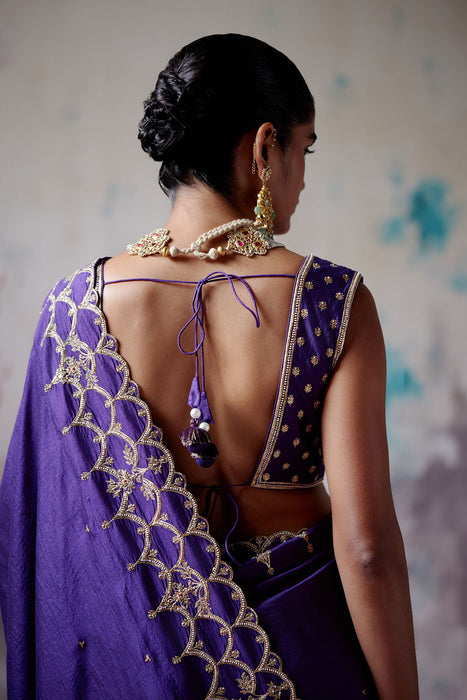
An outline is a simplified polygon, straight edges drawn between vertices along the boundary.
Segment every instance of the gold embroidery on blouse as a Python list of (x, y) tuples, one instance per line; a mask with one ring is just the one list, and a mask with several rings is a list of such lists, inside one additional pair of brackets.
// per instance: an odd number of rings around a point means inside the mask
[[(58, 366), (54, 376), (44, 388), (47, 393), (59, 385), (69, 384), (72, 389), (76, 413), (62, 431), (65, 436), (76, 427), (90, 429), (98, 448), (98, 456), (92, 467), (81, 475), (83, 481), (91, 483), (94, 474), (103, 473), (107, 478), (107, 491), (115, 500), (116, 510), (113, 516), (101, 524), (107, 530), (119, 519), (134, 524), (142, 538), (142, 548), (127, 566), (130, 572), (143, 565), (156, 567), (166, 589), (156, 608), (148, 611), (148, 618), (155, 620), (165, 610), (177, 613), (174, 619), (190, 629), (190, 634), (179, 655), (173, 658), (173, 663), (180, 663), (184, 657), (195, 656), (205, 661), (205, 669), (212, 677), (206, 700), (220, 698), (222, 689), (219, 683), (221, 666), (238, 670), (237, 684), (250, 687), (254, 693), (264, 672), (278, 699), (285, 690), (288, 698), (297, 700), (293, 683), (283, 671), (281, 659), (270, 651), (269, 638), (259, 625), (256, 613), (248, 607), (242, 589), (234, 582), (231, 568), (222, 561), (219, 545), (210, 534), (207, 521), (199, 516), (197, 502), (187, 489), (185, 475), (176, 472), (173, 457), (162, 440), (162, 431), (153, 424), (149, 408), (140, 397), (138, 388), (131, 380), (128, 365), (118, 353), (116, 340), (107, 334), (105, 318), (99, 304), (101, 267), (97, 267), (97, 284), (94, 288), (94, 266), (89, 266), (65, 279), (66, 287), (60, 291), (53, 290), (48, 299), (49, 320), (42, 341), (42, 346), (48, 338), (55, 343), (58, 356)], [(212, 620), (228, 641), (221, 657), (217, 659), (205, 650), (198, 636), (197, 619)], [(226, 587), (238, 610), (234, 622), (225, 620), (211, 610), (211, 587), (221, 585)], [(259, 662), (254, 668), (248, 665), (235, 648), (238, 631), (246, 628), (251, 629), (261, 652)], [(206, 540), (206, 552), (211, 553), (211, 570), (203, 575), (188, 559), (191, 537)], [(81, 309), (95, 314), (95, 324), (99, 329), (97, 342), (90, 346), (79, 336), (78, 313)], [(178, 529), (162, 508), (168, 499), (191, 505), (192, 512), (185, 522), (176, 522), (186, 530)], [(98, 382), (97, 361), (110, 363), (117, 375), (118, 385), (113, 394)], [(155, 548), (154, 542), (160, 527), (172, 533), (173, 546), (179, 550), (179, 556), (174, 558)], [(87, 400), (92, 391), (99, 393), (108, 412), (108, 419), (99, 424), (87, 407)], [(137, 436), (127, 435), (116, 416), (133, 411), (140, 417), (141, 433)], [(57, 329), (56, 316), (60, 304), (65, 306), (71, 322), (66, 337), (62, 337)], [(72, 297), (72, 283), (84, 273), (88, 285), (83, 297), (77, 303)], [(140, 498), (153, 505), (150, 517), (140, 506)], [(122, 448), (120, 452), (115, 448), (119, 439)], [(79, 647), (84, 648), (87, 642), (79, 640)], [(272, 673), (277, 683), (270, 680)], [(126, 462), (127, 468), (119, 467)]]
[(319, 357), (317, 355), (313, 355), (311, 358), (311, 362), (315, 367), (319, 362)]
[(305, 282), (313, 260), (313, 256), (308, 256), (302, 264), (296, 276), (292, 297), (288, 328), (282, 364), (279, 388), (270, 429), (267, 437), (266, 444), (261, 457), (259, 465), (250, 483), (251, 486), (261, 488), (290, 488), (291, 484), (284, 482), (271, 482), (266, 486), (261, 479), (262, 472), (266, 469), (280, 432), (286, 433), (290, 429), (287, 424), (281, 425), (286, 405), (295, 345), (297, 341), (297, 329), (299, 324), (303, 293)]
[(300, 443), (300, 439), (298, 438), (294, 438), (293, 442), (292, 443), (294, 447), (297, 447)]
[(313, 289), (313, 283), (312, 281), (308, 281), (306, 282), (305, 283), (305, 288), (309, 291)]
[(300, 368), (299, 367), (295, 367), (292, 369), (292, 373), (295, 377), (299, 376), (300, 372)]
[(348, 290), (344, 304), (344, 308), (340, 327), (334, 355), (332, 363), (332, 368), (335, 367), (341, 355), (344, 344), (354, 297), (362, 278), (361, 273), (355, 272), (351, 283)]
[(314, 330), (315, 334), (317, 337), (321, 336), (322, 331), (321, 330), (319, 327), (316, 327)]
[(330, 276), (326, 276), (325, 275), (324, 280), (327, 286), (333, 282), (333, 278)]
[(329, 324), (331, 329), (334, 330), (337, 328), (338, 323), (336, 319), (332, 319)]
[(319, 309), (322, 311), (326, 310), (327, 306), (327, 303), (324, 301), (320, 301), (318, 304)]
[(326, 356), (326, 357), (330, 358), (332, 357), (334, 353), (334, 349), (332, 348), (327, 348), (325, 352)]
[(297, 340), (297, 345), (301, 346), (300, 347), (304, 345), (305, 339), (302, 337), (298, 337)]
[(312, 390), (312, 385), (309, 383), (305, 385), (304, 389), (306, 393), (310, 393)]
[(344, 294), (342, 292), (338, 292), (335, 294), (335, 298), (340, 301), (344, 299)]
[(297, 412), (297, 416), (300, 420), (302, 418), (304, 414), (304, 410), (302, 409), (301, 409)]
[(347, 283), (350, 279), (349, 275), (346, 273), (345, 272), (342, 276), (345, 282)]
[(300, 314), (303, 319), (307, 318), (308, 316), (308, 310), (306, 309), (301, 309)]
[(294, 402), (294, 397), (292, 394), (288, 396), (287, 401), (288, 405), (292, 405)]
[(277, 459), (280, 456), (281, 452), (281, 451), (277, 449), (277, 450), (274, 451), (273, 456), (273, 457)]

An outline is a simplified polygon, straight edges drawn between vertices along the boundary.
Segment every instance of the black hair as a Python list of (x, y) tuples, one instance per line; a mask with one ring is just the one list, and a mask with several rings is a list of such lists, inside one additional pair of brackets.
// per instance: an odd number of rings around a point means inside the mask
[(228, 197), (233, 193), (235, 185), (231, 176), (234, 150), (242, 136), (268, 121), (272, 122), (277, 132), (277, 140), (283, 151), (287, 147), (293, 127), (310, 120), (314, 115), (314, 100), (305, 81), (294, 63), (278, 50), (255, 38), (237, 34), (219, 34), (201, 38), (189, 44), (176, 53), (158, 77), (155, 88), (144, 104), (144, 115), (139, 125), (139, 138), (143, 149), (156, 161), (162, 161), (158, 182), (166, 194), (172, 194), (180, 184), (191, 184), (198, 180)]

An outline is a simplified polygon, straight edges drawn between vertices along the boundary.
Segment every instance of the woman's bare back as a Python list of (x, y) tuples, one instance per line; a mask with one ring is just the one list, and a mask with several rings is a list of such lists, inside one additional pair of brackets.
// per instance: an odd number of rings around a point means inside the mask
[[(294, 279), (290, 277), (262, 277), (247, 280), (256, 298), (261, 323), (258, 329), (251, 314), (236, 299), (227, 281), (204, 285), (203, 296), (206, 335), (204, 344), (206, 389), (215, 423), (211, 427), (211, 435), (221, 454), (210, 469), (200, 468), (180, 442), (178, 435), (190, 423), (188, 394), (195, 370), (195, 359), (180, 352), (177, 346), (178, 332), (190, 318), (194, 285), (141, 282), (129, 282), (105, 286), (103, 305), (110, 333), (117, 338), (121, 354), (129, 364), (132, 379), (140, 386), (142, 396), (150, 407), (155, 423), (163, 430), (165, 442), (174, 455), (176, 468), (184, 473), (194, 493), (203, 509), (207, 486), (214, 484), (247, 484), (255, 471), (270, 424), (279, 378)], [(125, 253), (106, 262), (104, 270), (105, 281), (144, 277), (149, 278), (196, 281), (217, 270), (240, 276), (262, 274), (280, 274), (295, 275), (303, 258), (287, 250), (277, 249), (267, 255), (251, 259), (238, 256), (209, 263), (191, 258), (133, 258)], [(293, 491), (255, 489), (247, 486), (238, 486), (230, 489), (239, 507), (240, 518), (235, 537), (245, 537), (311, 526), (330, 512), (329, 500), (323, 486)], [(233, 512), (227, 503), (223, 509), (219, 500), (211, 520), (213, 534), (222, 537), (233, 523)], [(192, 350), (194, 342), (193, 328), (189, 327), (182, 337), (184, 350)], [(251, 306), (253, 302), (241, 283), (236, 283), (236, 290), (242, 300)]]

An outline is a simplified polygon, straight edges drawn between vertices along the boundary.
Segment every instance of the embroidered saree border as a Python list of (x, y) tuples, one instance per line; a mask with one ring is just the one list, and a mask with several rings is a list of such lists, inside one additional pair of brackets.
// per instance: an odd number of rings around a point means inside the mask
[(297, 274), (290, 307), (287, 337), (285, 342), (283, 359), (281, 367), (280, 382), (274, 408), (274, 412), (268, 432), (265, 445), (263, 449), (259, 464), (250, 483), (250, 487), (271, 489), (304, 488), (309, 488), (310, 484), (302, 484), (279, 482), (262, 482), (262, 476), (270, 461), (279, 433), (285, 408), (290, 378), (290, 373), (295, 345), (305, 279), (314, 260), (314, 255), (309, 255), (304, 260)]
[[(136, 525), (142, 538), (142, 549), (127, 567), (129, 573), (142, 564), (155, 567), (157, 577), (165, 583), (165, 591), (156, 608), (147, 611), (148, 618), (155, 620), (162, 611), (176, 612), (172, 623), (190, 629), (186, 645), (172, 661), (175, 665), (181, 663), (184, 657), (195, 656), (202, 660), (210, 682), (206, 700), (223, 700), (226, 691), (220, 684), (221, 667), (238, 669), (237, 683), (240, 694), (252, 698), (265, 698), (265, 694), (258, 694), (258, 683), (267, 688), (266, 694), (279, 700), (297, 700), (294, 684), (282, 669), (282, 660), (271, 651), (269, 638), (259, 623), (255, 611), (248, 607), (243, 591), (233, 580), (233, 571), (222, 559), (219, 545), (209, 532), (209, 523), (199, 515), (197, 501), (187, 489), (184, 475), (176, 471), (172, 455), (162, 440), (162, 431), (153, 424), (149, 406), (141, 399), (138, 386), (132, 381), (127, 363), (119, 353), (116, 339), (107, 333), (106, 319), (99, 303), (102, 278), (102, 263), (83, 268), (64, 280), (66, 286), (60, 291), (55, 287), (48, 298), (49, 321), (42, 339), (42, 346), (47, 338), (56, 343), (59, 364), (54, 376), (44, 389), (48, 393), (56, 386), (68, 384), (78, 406), (70, 423), (62, 427), (64, 437), (75, 427), (88, 428), (92, 440), (99, 445), (99, 455), (89, 470), (81, 474), (82, 481), (88, 481), (96, 472), (104, 472), (108, 478), (107, 490), (116, 500), (116, 513), (101, 525), (108, 530), (117, 519)], [(214, 620), (225, 641), (225, 648), (219, 660), (208, 653), (198, 633), (197, 620)], [(126, 434), (123, 426), (117, 419), (117, 407), (122, 402), (129, 402), (137, 407), (141, 431), (136, 439)], [(251, 629), (251, 643), (256, 643), (260, 662), (253, 668), (236, 647), (237, 630)], [(82, 310), (93, 312), (98, 335), (97, 345), (92, 349), (80, 335), (77, 313)], [(120, 385), (114, 393), (98, 383), (97, 356), (108, 357)], [(153, 532), (160, 532), (159, 527), (171, 534), (174, 548), (179, 547), (174, 564), (164, 552), (157, 552), (153, 542)], [(86, 405), (88, 392), (96, 392), (103, 398), (111, 420), (99, 423)], [(195, 546), (204, 540), (205, 546), (201, 550), (209, 560), (209, 575), (202, 575), (203, 561), (198, 569), (187, 561), (188, 540)], [(231, 607), (224, 612), (212, 608), (211, 584), (225, 585), (225, 605)], [(70, 325), (66, 338), (60, 336), (56, 325), (57, 305), (66, 304)], [(172, 518), (163, 510), (164, 501), (169, 497), (179, 499), (187, 518)], [(295, 293), (293, 318), (297, 316), (304, 276), (312, 259), (302, 269)], [(72, 297), (74, 283), (82, 274), (87, 275), (84, 296), (76, 301)], [(135, 497), (138, 487), (148, 504), (155, 504), (149, 520)], [(292, 321), (287, 348), (293, 348), (296, 325)], [(121, 439), (122, 453), (117, 455), (115, 441), (110, 449), (109, 437)], [(113, 456), (126, 463), (127, 468), (116, 468)]]

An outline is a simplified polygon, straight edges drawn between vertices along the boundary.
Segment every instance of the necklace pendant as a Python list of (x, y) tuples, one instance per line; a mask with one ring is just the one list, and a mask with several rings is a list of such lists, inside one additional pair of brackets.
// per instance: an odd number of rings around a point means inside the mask
[(144, 257), (156, 254), (162, 254), (170, 238), (168, 229), (157, 229), (152, 232), (143, 236), (140, 240), (135, 243), (127, 245), (127, 249), (130, 255), (137, 255)]
[(263, 232), (259, 231), (252, 227), (240, 231), (228, 234), (228, 242), (225, 250), (250, 257), (257, 255), (264, 255), (275, 245), (273, 240)]

